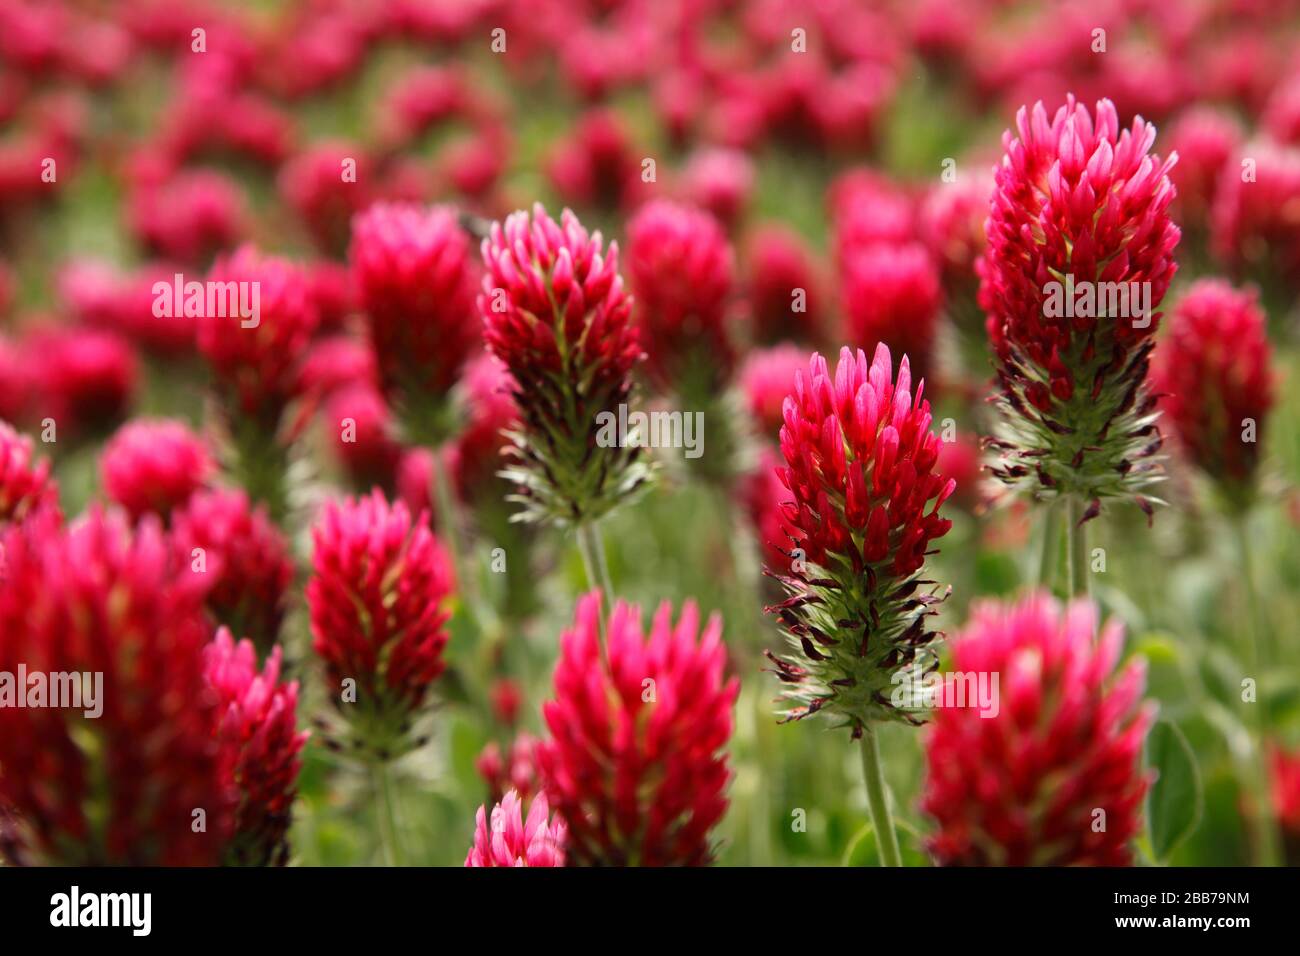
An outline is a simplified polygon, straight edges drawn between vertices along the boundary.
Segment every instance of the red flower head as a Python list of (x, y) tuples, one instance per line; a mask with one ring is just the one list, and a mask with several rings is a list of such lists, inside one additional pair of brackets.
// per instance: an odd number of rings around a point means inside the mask
[(787, 466), (778, 473), (789, 494), (783, 507), (793, 562), (769, 569), (791, 596), (771, 610), (781, 621), (795, 654), (788, 660), (768, 654), (792, 704), (785, 717), (797, 720), (823, 710), (859, 735), (868, 720), (911, 719), (890, 704), (890, 670), (909, 665), (934, 637), (925, 627), (929, 606), (943, 598), (918, 591), (923, 582), (918, 579), (930, 542), (946, 534), (952, 523), (937, 513), (956, 485), (935, 471), (941, 440), (930, 431), (931, 416), (922, 381), (913, 396), (909, 360), (902, 357), (896, 381), (892, 378), (890, 350), (881, 343), (869, 364), (864, 352), (843, 349), (833, 378), (823, 357), (814, 353), (806, 373), (800, 373), (787, 400), (780, 444)]
[(479, 338), (474, 316), (474, 269), (469, 238), (450, 207), (378, 202), (354, 221), (350, 256), (358, 294), (369, 319), (370, 334), (386, 393), (396, 398), (400, 418), (412, 432), (409, 437), (418, 444), (437, 444), (449, 431), (444, 400)]
[(807, 368), (807, 352), (796, 345), (782, 344), (767, 349), (755, 350), (749, 353), (739, 371), (738, 380), (752, 417), (762, 437), (776, 443), (784, 418), (783, 408), (786, 397), (793, 392), (797, 374)]
[(511, 789), (499, 805), (494, 806), (489, 815), (484, 805), (477, 810), (475, 839), (465, 861), (465, 867), (562, 867), (565, 863), (566, 826), (558, 817), (553, 822), (548, 819), (550, 811), (544, 793), (534, 798), (525, 823), (522, 816), (520, 796)]
[(151, 254), (184, 263), (201, 264), (214, 253), (237, 242), (244, 231), (249, 214), (243, 193), (235, 181), (222, 174), (207, 169), (179, 173), (169, 179), (138, 184), (129, 197), (128, 222), (135, 237)]
[(285, 610), (285, 598), (295, 573), (287, 541), (270, 520), (264, 507), (252, 508), (247, 495), (241, 490), (217, 489), (195, 493), (186, 505), (172, 514), (172, 534), (180, 559), (200, 581), (205, 591), (206, 610), (216, 622), (252, 639), (261, 653), (267, 654), (277, 641)]
[(1094, 116), (1071, 96), (1051, 119), (1041, 103), (1017, 113), (1017, 135), (1003, 134), (1006, 154), (998, 168), (988, 224), (988, 250), (980, 262), (980, 300), (986, 311), (1000, 385), (999, 405), (1003, 415), (1002, 460), (992, 472), (1009, 486), (1035, 488), (1040, 495), (1071, 494), (1086, 498), (1127, 497), (1150, 509), (1139, 492), (1161, 476), (1154, 456), (1160, 445), (1145, 377), (1160, 305), (1176, 267), (1172, 254), (1181, 234), (1168, 213), (1175, 191), (1168, 177), (1176, 157), (1162, 161), (1150, 152), (1156, 129), (1139, 118), (1121, 134), (1114, 104), (1099, 100)]
[(610, 209), (627, 203), (639, 187), (639, 164), (626, 130), (614, 114), (606, 110), (597, 109), (586, 112), (571, 134), (562, 139), (547, 160), (546, 169), (547, 175), (557, 194), (567, 202), (586, 206), (597, 205)]
[(1300, 206), (1300, 148), (1277, 146), (1265, 140), (1242, 145), (1240, 152), (1243, 162), (1251, 160), (1250, 166), (1230, 162), (1223, 169), (1211, 215), (1212, 249), (1219, 258), (1230, 265), (1237, 275), (1253, 278), (1267, 289), (1290, 294), (1300, 287)]
[[(986, 247), (985, 224), (993, 182), (988, 176), (963, 175), (954, 182), (942, 182), (932, 188), (923, 200), (918, 213), (918, 233), (939, 266), (949, 313), (964, 326), (975, 324), (973, 320), (979, 313), (976, 300), (978, 284), (975, 263)], [(984, 332), (980, 323), (981, 344)]]
[(881, 341), (898, 354), (906, 354), (915, 366), (918, 376), (925, 377), (931, 369), (941, 301), (939, 274), (926, 248), (915, 242), (899, 245), (877, 242), (850, 254), (845, 262), (842, 284), (847, 320), (847, 335), (857, 348), (872, 348)]
[(1262, 125), (1270, 137), (1277, 142), (1295, 146), (1300, 145), (1300, 72), (1294, 72), (1287, 79), (1277, 85), (1267, 103), (1262, 118)]
[(574, 627), (562, 635), (560, 659), (554, 677), (555, 699), (544, 704), (543, 714), (552, 737), (538, 751), (544, 787), (569, 829), (569, 858), (579, 865), (702, 865), (713, 858), (708, 833), (726, 811), (729, 774), (725, 749), (732, 731), (732, 712), (739, 683), (724, 678), (726, 654), (720, 617), (712, 617), (701, 635), (696, 605), (688, 601), (675, 625), (666, 601), (655, 614), (648, 640), (643, 634), (639, 607), (617, 602), (607, 622), (605, 649), (601, 648), (600, 596), (594, 592), (579, 600)]
[(788, 549), (791, 545), (790, 536), (785, 526), (783, 505), (791, 499), (790, 493), (778, 476), (780, 458), (772, 448), (763, 446), (758, 453), (758, 463), (754, 470), (740, 481), (739, 492), (763, 554), (763, 563), (770, 570), (791, 568), (792, 562)]
[(23, 421), (31, 401), (30, 386), (32, 375), (25, 354), (25, 349), (21, 349), (0, 335), (0, 420), (11, 422)]
[(1272, 801), (1277, 818), (1284, 832), (1288, 845), (1300, 848), (1300, 751), (1287, 751), (1275, 746), (1271, 753)]
[(309, 733), (296, 731), (298, 683), (280, 684), (281, 648), (275, 647), (259, 674), (254, 646), (248, 639), (236, 643), (223, 627), (204, 651), (206, 681), (218, 698), (218, 737), (240, 800), (236, 816), (234, 836), (226, 852), (226, 861), (236, 865), (284, 865), (288, 856), (288, 834), (302, 749)]
[(513, 395), (517, 387), (504, 364), (492, 354), (484, 353), (466, 364), (460, 384), (465, 427), (457, 437), (455, 447), (455, 483), (461, 496), (468, 497), (481, 490), (501, 468), (503, 463), (501, 452), (508, 442), (502, 430), (516, 426), (519, 419), (519, 411)]
[(834, 225), (833, 244), (836, 264), (842, 269), (846, 261), (858, 251), (878, 242), (897, 244), (911, 241), (915, 231), (915, 216), (910, 199), (898, 186), (873, 171), (855, 170), (841, 176), (833, 182), (827, 193), (827, 205)]
[(824, 317), (823, 284), (813, 253), (804, 239), (795, 232), (779, 225), (768, 225), (756, 228), (749, 239), (747, 262), (747, 294), (754, 338), (759, 341), (773, 343), (787, 340), (814, 341), (819, 338)]
[(510, 744), (504, 757), (498, 744), (490, 741), (483, 749), (476, 761), (475, 768), (487, 786), (491, 802), (500, 802), (507, 790), (514, 790), (523, 800), (539, 791), (537, 752), (540, 742), (530, 734), (522, 731)]
[(139, 420), (128, 422), (107, 443), (100, 460), (100, 468), (104, 489), (109, 499), (124, 507), (134, 521), (148, 513), (154, 513), (165, 519), (178, 507), (183, 506), (196, 491), (206, 484), (214, 469), (213, 461), (203, 440), (183, 423), (175, 420)]
[(81, 324), (121, 335), (148, 351), (165, 358), (193, 352), (195, 336), (194, 319), (183, 314), (160, 319), (154, 315), (153, 306), (157, 298), (153, 290), (155, 283), (161, 281), (171, 286), (176, 269), (155, 265), (147, 266), (127, 275), (120, 275), (100, 262), (81, 260), (69, 265), (59, 276), (60, 297), (68, 304), (72, 316)]
[(520, 706), (522, 702), (522, 694), (519, 684), (514, 680), (507, 678), (499, 678), (493, 682), (490, 692), (490, 696), (493, 712), (498, 721), (509, 727), (514, 726), (517, 720)]
[(34, 362), (38, 390), (37, 419), (52, 418), (60, 431), (86, 437), (105, 430), (117, 422), (125, 412), (138, 385), (140, 364), (130, 346), (114, 334), (84, 329), (42, 330), (34, 334), (27, 345)]
[(683, 172), (683, 190), (688, 201), (699, 208), (706, 210), (728, 229), (734, 228), (742, 217), (753, 190), (755, 175), (754, 166), (747, 154), (738, 150), (715, 148), (695, 153), (687, 163)]
[(50, 475), (49, 460), (33, 461), (33, 444), (31, 439), (17, 432), (4, 421), (0, 421), (0, 531), (8, 524), (21, 522), (34, 513), (48, 506), (57, 507), (58, 499), (57, 484)]
[[(1090, 601), (1077, 601), (1064, 608), (1046, 594), (1035, 594), (1012, 606), (988, 602), (974, 604), (967, 627), (952, 643), (952, 672), (997, 677), (996, 708), (938, 707), (925, 742), (928, 774), (920, 807), (937, 822), (928, 848), (942, 865), (1128, 865), (1132, 858), (1130, 843), (1141, 827), (1141, 803), (1150, 782), (1141, 769), (1141, 750), (1155, 707), (1141, 702), (1145, 681), (1145, 665), (1136, 660), (1115, 675), (1123, 638), (1123, 626), (1113, 620), (1098, 633), (1097, 613)], [(1097, 810), (1105, 811), (1105, 828), (1096, 828)]]
[(303, 395), (327, 397), (334, 392), (355, 384), (378, 387), (378, 370), (370, 345), (346, 335), (336, 335), (318, 339), (308, 353), (302, 365), (298, 390)]
[(521, 211), (494, 225), (481, 250), (487, 270), (478, 302), (488, 348), (504, 363), (517, 386), (514, 395), (522, 419), (520, 432), (513, 439), (508, 479), (519, 486), (529, 520), (547, 520), (562, 525), (597, 519), (644, 485), (651, 471), (640, 447), (598, 445), (599, 418), (630, 402), (633, 366), (643, 355), (629, 320), (630, 302), (618, 272), (618, 246), (612, 243), (606, 255), (599, 232), (590, 235), (567, 209), (557, 225), (538, 203), (531, 214)]
[(1254, 291), (1240, 291), (1221, 280), (1205, 279), (1194, 283), (1175, 307), (1167, 339), (1157, 351), (1153, 378), (1163, 395), (1160, 403), (1179, 445), (1193, 462), (1222, 484), (1231, 498), (1240, 502), (1248, 498), (1257, 463), (1265, 424), (1274, 400), (1270, 345), (1266, 333), (1266, 321)]
[(297, 214), (320, 249), (330, 255), (341, 255), (348, 246), (352, 217), (368, 205), (373, 174), (368, 158), (358, 145), (342, 142), (324, 142), (312, 146), (293, 158), (279, 173), (278, 188), (287, 205)]
[[(0, 708), (0, 804), (17, 811), (22, 858), (37, 862), (83, 865), (213, 865), (219, 861), (230, 831), (234, 806), (214, 737), (217, 704), (204, 679), (203, 648), (211, 632), (201, 612), (201, 592), (180, 576), (156, 519), (146, 518), (134, 532), (123, 515), (95, 510), (65, 531), (42, 519), (12, 528), (4, 537), (5, 573), (0, 582), (0, 671), (28, 674), (26, 693), (33, 693), (32, 674), (92, 674), (78, 689), (63, 688), (80, 707)], [(193, 825), (201, 809), (207, 827), (197, 832)]]
[(334, 451), (354, 485), (366, 488), (375, 486), (392, 487), (402, 455), (402, 447), (394, 437), (388, 407), (378, 389), (371, 385), (358, 383), (335, 392), (328, 401), (325, 416), (325, 426), (330, 436)]
[(412, 719), (426, 700), (430, 686), (446, 667), (442, 655), (447, 641), (448, 601), (453, 585), (450, 561), (422, 515), (414, 522), (404, 503), (389, 504), (378, 490), (367, 497), (327, 503), (313, 530), (313, 575), (306, 589), (315, 652), (325, 663), (330, 695), (338, 712), (351, 726), (353, 746), (364, 747), (382, 759), (396, 756), (413, 743), (409, 736)]
[(235, 420), (246, 416), (264, 430), (274, 433), (289, 402), (298, 395), (299, 367), (318, 324), (319, 317), (304, 270), (286, 260), (263, 255), (251, 246), (243, 246), (231, 256), (216, 262), (208, 277), (209, 283), (237, 284), (241, 304), (251, 307), (255, 301), (257, 314), (242, 318), (238, 309), (208, 310), (200, 317), (198, 345), (212, 370), (224, 408)]
[(1244, 137), (1241, 125), (1232, 112), (1207, 106), (1195, 106), (1182, 113), (1169, 132), (1169, 147), (1180, 157), (1171, 177), (1179, 193), (1173, 206), (1180, 222), (1202, 231), (1208, 228), (1210, 212), (1213, 207), (1219, 181), (1226, 166), (1232, 165), (1234, 175), (1239, 172), (1239, 162), (1231, 162), (1239, 153)]
[(737, 354), (727, 324), (734, 279), (734, 256), (719, 223), (706, 212), (660, 199), (644, 206), (629, 222), (629, 276), (636, 299), (635, 314), (648, 354), (648, 370), (659, 387), (695, 394), (715, 392), (728, 380)]

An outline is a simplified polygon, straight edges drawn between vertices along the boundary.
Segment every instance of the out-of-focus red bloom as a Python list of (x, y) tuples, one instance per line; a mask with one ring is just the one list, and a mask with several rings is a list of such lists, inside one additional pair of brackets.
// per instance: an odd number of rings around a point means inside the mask
[(749, 238), (745, 265), (747, 294), (752, 332), (756, 341), (771, 343), (787, 340), (814, 341), (820, 337), (825, 307), (823, 300), (824, 282), (818, 271), (815, 256), (804, 239), (797, 233), (781, 225), (769, 224), (755, 229)]
[(931, 188), (922, 201), (917, 214), (919, 236), (940, 266), (944, 288), (950, 298), (959, 297), (973, 304), (978, 280), (974, 265), (986, 246), (984, 222), (988, 214), (992, 182), (987, 176), (965, 175), (950, 183), (942, 182)]
[(688, 388), (702, 377), (709, 392), (728, 380), (737, 354), (727, 323), (734, 278), (734, 255), (718, 222), (707, 212), (661, 199), (643, 206), (628, 224), (628, 269), (634, 298), (634, 312), (648, 355), (647, 368), (661, 388)]
[[(369, 319), (370, 334), (386, 392), (398, 397), (404, 422), (415, 417), (421, 429), (424, 415), (437, 415), (437, 409), (423, 410), (426, 404), (438, 405), (453, 386), (461, 366), (479, 339), (474, 314), (474, 273), (469, 238), (448, 206), (421, 207), (413, 204), (377, 203), (355, 220), (350, 255), (357, 292)], [(443, 434), (412, 434), (423, 444), (431, 444)]]
[(348, 246), (352, 217), (368, 205), (374, 182), (370, 160), (361, 147), (351, 143), (332, 141), (315, 144), (296, 156), (281, 169), (278, 181), (279, 192), (287, 204), (299, 217), (320, 249), (330, 254), (342, 254)]
[(1272, 803), (1279, 822), (1290, 841), (1300, 844), (1300, 752), (1286, 750), (1275, 745), (1271, 750), (1270, 761), (1272, 774)]
[(522, 694), (518, 683), (508, 678), (500, 678), (492, 684), (490, 695), (493, 711), (498, 720), (507, 726), (513, 726), (517, 719), (520, 706), (522, 702)]
[(494, 742), (489, 742), (476, 760), (476, 770), (487, 786), (490, 800), (498, 803), (508, 790), (514, 790), (524, 799), (540, 791), (537, 761), (538, 740), (526, 732), (521, 732), (511, 742), (503, 758), (499, 745)]
[(488, 348), (504, 363), (516, 385), (523, 434), (511, 448), (510, 479), (520, 485), (530, 501), (525, 513), (563, 525), (598, 518), (644, 485), (649, 471), (639, 448), (597, 446), (597, 416), (627, 404), (632, 389), (631, 368), (643, 356), (635, 329), (629, 324), (630, 301), (618, 272), (617, 244), (605, 251), (600, 233), (590, 234), (567, 209), (557, 224), (538, 203), (531, 214), (521, 211), (494, 225), (481, 250), (487, 270), (478, 302)]
[(302, 364), (298, 391), (302, 394), (326, 398), (337, 391), (353, 385), (369, 385), (378, 388), (378, 372), (373, 353), (368, 343), (345, 334), (319, 338), (311, 347)]
[(628, 135), (614, 113), (604, 110), (593, 110), (583, 115), (576, 128), (554, 148), (546, 164), (547, 175), (556, 191), (565, 202), (577, 205), (613, 208), (625, 204), (640, 191), (641, 162), (635, 155)]
[(321, 331), (338, 331), (343, 328), (347, 320), (357, 307), (351, 271), (346, 264), (328, 259), (321, 259), (306, 265), (311, 294), (320, 317), (319, 326)]
[(1270, 137), (1278, 142), (1300, 147), (1300, 72), (1295, 72), (1275, 88), (1265, 107), (1262, 119), (1262, 125)]
[(240, 796), (232, 841), (226, 850), (225, 861), (237, 865), (282, 865), (288, 860), (288, 835), (297, 778), (302, 765), (301, 753), (309, 733), (296, 731), (298, 683), (280, 684), (281, 648), (274, 647), (260, 673), (253, 644), (246, 639), (236, 643), (224, 627), (204, 650), (205, 679), (217, 696), (218, 736), (228, 768)]
[(188, 565), (189, 572), (202, 584), (206, 609), (215, 622), (251, 639), (264, 655), (276, 644), (285, 611), (285, 599), (295, 572), (286, 540), (268, 517), (264, 507), (253, 508), (242, 490), (218, 489), (198, 492), (172, 516), (172, 534), (181, 562)]
[(968, 433), (958, 432), (954, 440), (941, 442), (936, 468), (942, 474), (952, 479), (955, 483), (952, 499), (955, 504), (968, 511), (973, 511), (985, 500), (980, 488), (982, 473), (980, 448), (976, 440)]
[(83, 436), (108, 428), (120, 419), (134, 395), (139, 380), (139, 364), (134, 353), (122, 339), (114, 334), (86, 329), (51, 329), (35, 332), (27, 343), (28, 354), (32, 356), (37, 387), (36, 419), (53, 418), (60, 431)]
[(783, 504), (791, 499), (791, 495), (778, 476), (779, 457), (773, 448), (765, 447), (758, 452), (758, 463), (752, 472), (741, 479), (739, 492), (762, 551), (764, 565), (773, 571), (789, 569), (791, 565), (789, 554), (792, 543), (783, 519)]
[(564, 633), (554, 680), (555, 696), (542, 710), (551, 735), (538, 753), (546, 793), (569, 828), (568, 855), (578, 865), (703, 865), (713, 858), (708, 833), (726, 811), (729, 774), (725, 749), (733, 730), (732, 709), (739, 687), (736, 679), (726, 680), (721, 618), (713, 616), (701, 634), (698, 609), (687, 601), (675, 625), (667, 602), (657, 610), (648, 637), (643, 634), (639, 607), (618, 602), (609, 616), (604, 650), (601, 645), (600, 596), (594, 592), (579, 600), (574, 627)]
[(440, 176), (462, 195), (482, 200), (487, 198), (509, 164), (511, 144), (507, 128), (494, 124), (472, 136), (449, 144), (439, 155)]
[(218, 392), (229, 414), (248, 416), (266, 430), (274, 432), (288, 403), (298, 394), (299, 367), (320, 319), (303, 269), (285, 259), (263, 255), (251, 246), (243, 246), (229, 257), (217, 261), (208, 277), (209, 283), (235, 284), (240, 290), (247, 289), (250, 304), (254, 287), (258, 292), (259, 314), (246, 319), (237, 314), (222, 316), (205, 312), (199, 321), (198, 346), (212, 369)]
[(193, 170), (179, 173), (156, 184), (141, 184), (134, 189), (128, 203), (128, 225), (139, 242), (152, 254), (184, 263), (201, 264), (211, 255), (236, 243), (243, 234), (249, 215), (243, 193), (237, 184), (227, 176), (210, 170)]
[(378, 389), (368, 384), (356, 383), (334, 393), (328, 401), (325, 414), (325, 423), (335, 455), (340, 460), (353, 483), (367, 489), (375, 485), (392, 487), (403, 449), (394, 437), (389, 409)]
[(844, 264), (842, 292), (845, 302), (847, 335), (854, 348), (872, 349), (883, 341), (894, 353), (907, 355), (919, 377), (926, 378), (932, 370), (941, 299), (939, 272), (925, 247), (915, 242), (899, 245), (876, 242), (852, 253)]
[(1188, 457), (1235, 496), (1248, 492), (1258, 463), (1267, 417), (1274, 401), (1271, 350), (1266, 331), (1266, 319), (1253, 290), (1239, 290), (1219, 279), (1202, 279), (1192, 285), (1174, 309), (1168, 337), (1156, 351), (1153, 379), (1162, 395), (1160, 403), (1180, 447)]
[(683, 171), (682, 189), (687, 202), (707, 211), (728, 229), (734, 229), (740, 220), (750, 199), (754, 187), (755, 173), (753, 164), (746, 153), (738, 150), (715, 148), (696, 153), (687, 162)]
[(770, 609), (780, 618), (794, 653), (793, 660), (768, 655), (792, 705), (785, 718), (798, 719), (825, 710), (859, 735), (868, 720), (909, 719), (890, 704), (890, 670), (910, 664), (935, 636), (925, 630), (926, 607), (942, 598), (918, 593), (917, 575), (932, 542), (946, 534), (952, 523), (937, 513), (956, 485), (935, 471), (941, 442), (930, 430), (931, 416), (922, 381), (913, 397), (910, 361), (903, 355), (895, 381), (889, 348), (881, 343), (869, 364), (864, 352), (843, 348), (833, 378), (822, 355), (814, 354), (785, 404), (780, 446), (787, 465), (778, 474), (790, 493), (782, 507), (788, 534), (798, 551), (788, 572), (784, 561), (772, 571), (791, 594), (786, 601)]
[(176, 507), (183, 506), (193, 494), (207, 482), (214, 469), (214, 464), (204, 441), (180, 421), (163, 419), (142, 419), (129, 422), (116, 432), (106, 445), (100, 459), (100, 470), (104, 488), (109, 499), (124, 507), (133, 520), (153, 512), (165, 520)]
[(1174, 206), (1180, 221), (1189, 226), (1203, 230), (1207, 227), (1220, 179), (1226, 167), (1239, 165), (1229, 161), (1238, 155), (1245, 135), (1240, 123), (1232, 113), (1209, 106), (1195, 106), (1180, 115), (1169, 131), (1169, 148), (1178, 155), (1178, 162), (1170, 174), (1178, 193)]
[(550, 811), (545, 794), (539, 794), (533, 799), (526, 822), (522, 818), (521, 797), (512, 790), (505, 795), (501, 803), (492, 808), (490, 818), (486, 807), (482, 806), (477, 810), (475, 838), (465, 862), (465, 867), (562, 867), (565, 863), (566, 826), (558, 817), (551, 823), (549, 817)]
[(504, 364), (492, 354), (485, 353), (467, 362), (460, 381), (461, 399), (466, 421), (465, 429), (456, 438), (454, 480), (461, 497), (468, 498), (484, 487), (503, 465), (502, 450), (509, 442), (501, 432), (519, 422), (519, 411), (513, 396), (516, 386)]
[(1128, 498), (1149, 509), (1140, 492), (1158, 476), (1159, 435), (1148, 415), (1153, 404), (1145, 380), (1160, 303), (1177, 268), (1172, 254), (1181, 234), (1168, 212), (1175, 190), (1168, 176), (1176, 157), (1162, 160), (1151, 152), (1156, 129), (1139, 118), (1121, 133), (1115, 108), (1109, 100), (1099, 100), (1094, 114), (1071, 96), (1051, 118), (1041, 103), (1017, 113), (1016, 134), (1004, 133), (1005, 154), (997, 171), (988, 229), (988, 249), (980, 261), (980, 301), (988, 314), (987, 328), (994, 347), (1003, 417), (1002, 461), (992, 472), (1009, 486), (1031, 488), (1040, 494), (1075, 494), (1087, 499)]
[(754, 350), (747, 355), (737, 377), (751, 414), (761, 435), (773, 443), (777, 442), (784, 419), (783, 407), (786, 397), (793, 392), (797, 374), (807, 368), (807, 351), (789, 343), (766, 349)]
[(165, 283), (167, 291), (160, 294), (170, 297), (176, 269), (161, 265), (152, 265), (122, 276), (103, 263), (83, 260), (72, 263), (59, 277), (60, 294), (79, 323), (124, 336), (144, 349), (162, 356), (176, 356), (193, 349), (195, 341), (195, 318), (184, 314), (159, 317), (154, 314), (154, 304), (160, 297), (154, 290), (157, 283)]
[[(21, 664), (32, 672), (103, 674), (81, 707), (33, 707), (0, 709), (0, 803), (17, 811), (22, 859), (29, 862), (86, 865), (213, 865), (219, 862), (233, 823), (234, 799), (215, 738), (216, 702), (204, 679), (203, 650), (211, 631), (201, 612), (201, 591), (181, 576), (156, 519), (146, 518), (134, 532), (123, 515), (94, 510), (65, 531), (39, 519), (15, 527), (4, 536), (5, 573), (0, 582), (0, 669), (15, 674)], [(205, 829), (194, 828), (196, 808), (204, 811)]]
[(836, 263), (842, 268), (845, 261), (859, 250), (878, 242), (897, 244), (911, 241), (915, 231), (915, 215), (911, 201), (901, 188), (874, 171), (855, 170), (842, 175), (833, 182), (827, 192), (827, 205), (833, 226), (832, 240)]
[(21, 522), (35, 512), (47, 506), (57, 506), (58, 492), (56, 483), (50, 475), (49, 460), (33, 461), (33, 444), (31, 439), (15, 431), (5, 421), (0, 421), (0, 531), (8, 524)]
[[(414, 515), (427, 511), (432, 522), (437, 520), (436, 500), (432, 492), (436, 478), (434, 451), (419, 445), (405, 448), (398, 464), (396, 478), (396, 495)], [(447, 466), (450, 471), (453, 448), (444, 447), (437, 452), (448, 456)]]
[(382, 118), (381, 140), (386, 146), (393, 149), (411, 143), (436, 125), (463, 115), (470, 109), (472, 101), (465, 76), (454, 67), (431, 66), (412, 69), (402, 76), (386, 96), (387, 101), (378, 113)]
[[(1047, 594), (1034, 594), (1013, 605), (977, 603), (964, 630), (952, 643), (952, 672), (1000, 675), (997, 714), (975, 708), (937, 707), (926, 741), (927, 777), (921, 806), (938, 824), (928, 848), (942, 865), (1128, 865), (1132, 859), (1131, 842), (1141, 828), (1141, 804), (1150, 781), (1141, 768), (1141, 749), (1156, 708), (1141, 701), (1145, 683), (1145, 665), (1135, 660), (1116, 675), (1123, 638), (1123, 624), (1112, 620), (1098, 633), (1097, 610), (1088, 600), (1077, 601), (1063, 608)], [(1096, 827), (1098, 809), (1105, 811), (1105, 827)]]
[(1257, 141), (1241, 146), (1242, 162), (1226, 164), (1220, 178), (1211, 217), (1212, 250), (1239, 275), (1255, 277), (1262, 285), (1290, 290), (1300, 287), (1300, 148), (1278, 146), (1267, 141)]
[(430, 530), (424, 514), (414, 521), (403, 502), (390, 505), (378, 490), (367, 497), (327, 503), (313, 529), (313, 573), (306, 590), (314, 649), (326, 667), (329, 695), (337, 712), (346, 719), (355, 735), (355, 744), (382, 758), (397, 756), (410, 744), (411, 721), (428, 696), (431, 683), (444, 671), (443, 651), (447, 642), (448, 599), (454, 586), (449, 558)]
[(20, 422), (26, 419), (26, 412), (31, 404), (31, 387), (32, 371), (26, 358), (25, 350), (0, 335), (0, 420), (11, 422)]

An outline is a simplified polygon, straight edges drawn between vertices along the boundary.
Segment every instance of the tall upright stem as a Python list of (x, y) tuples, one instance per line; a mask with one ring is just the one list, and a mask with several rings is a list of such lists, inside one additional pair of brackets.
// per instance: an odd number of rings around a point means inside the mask
[(1280, 840), (1272, 808), (1270, 776), (1267, 760), (1267, 715), (1261, 689), (1262, 670), (1265, 666), (1263, 648), (1264, 623), (1255, 580), (1246, 516), (1242, 514), (1232, 519), (1241, 568), (1242, 581), (1248, 607), (1248, 625), (1250, 633), (1247, 643), (1248, 667), (1256, 688), (1252, 725), (1254, 746), (1255, 796), (1252, 818), (1256, 864), (1260, 866), (1280, 866)]
[(1067, 500), (1067, 536), (1069, 550), (1070, 595), (1074, 597), (1089, 596), (1089, 570), (1086, 525), (1081, 523), (1084, 510), (1083, 498), (1072, 494)]
[(864, 727), (861, 743), (861, 751), (869, 810), (882, 866), (901, 867), (901, 853), (888, 804), (881, 766), (877, 737), (874, 727), (868, 723)]
[(576, 527), (576, 536), (589, 588), (596, 588), (601, 592), (602, 604), (605, 614), (610, 610), (614, 595), (602, 538), (597, 521), (586, 521)]
[(376, 804), (375, 810), (379, 825), (381, 845), (386, 866), (404, 866), (400, 843), (398, 839), (388, 762), (376, 760), (371, 766), (372, 782), (375, 790)]
[(1055, 586), (1060, 563), (1060, 533), (1062, 518), (1062, 510), (1058, 502), (1053, 501), (1042, 511), (1044, 524), (1043, 548), (1038, 571), (1038, 587), (1051, 591)]

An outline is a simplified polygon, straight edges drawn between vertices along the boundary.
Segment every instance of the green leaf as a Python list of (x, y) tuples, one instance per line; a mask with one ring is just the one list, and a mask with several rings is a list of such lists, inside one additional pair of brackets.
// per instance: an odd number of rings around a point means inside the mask
[(1158, 775), (1147, 796), (1147, 819), (1152, 849), (1157, 861), (1166, 861), (1169, 855), (1198, 825), (1203, 811), (1203, 789), (1198, 765), (1187, 740), (1177, 726), (1166, 720), (1159, 720), (1148, 735), (1146, 750), (1148, 766), (1156, 770)]

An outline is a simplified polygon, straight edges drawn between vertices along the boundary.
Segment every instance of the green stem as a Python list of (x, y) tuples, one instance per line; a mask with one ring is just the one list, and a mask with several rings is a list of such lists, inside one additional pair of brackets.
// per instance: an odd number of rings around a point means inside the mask
[(603, 612), (607, 614), (611, 608), (614, 595), (602, 538), (597, 522), (589, 521), (578, 525), (576, 529), (577, 542), (582, 559), (589, 588), (595, 588), (601, 591)]
[(1082, 497), (1072, 495), (1068, 498), (1067, 513), (1067, 535), (1069, 552), (1070, 593), (1072, 597), (1088, 597), (1090, 585), (1086, 526), (1080, 522), (1085, 508)]
[(1270, 775), (1267, 763), (1267, 716), (1262, 691), (1262, 675), (1264, 667), (1263, 637), (1265, 632), (1262, 609), (1258, 598), (1246, 518), (1244, 514), (1232, 520), (1241, 566), (1241, 573), (1248, 609), (1249, 638), (1247, 642), (1248, 666), (1256, 686), (1256, 698), (1252, 708), (1253, 718), (1255, 797), (1252, 817), (1257, 866), (1280, 866), (1279, 834), (1272, 810)]
[(1038, 587), (1051, 591), (1055, 589), (1060, 562), (1060, 550), (1061, 510), (1057, 502), (1052, 502), (1043, 511), (1043, 521), (1044, 525), (1043, 546), (1038, 573)]
[(882, 866), (901, 867), (901, 854), (886, 795), (876, 734), (872, 724), (864, 725), (861, 751), (869, 810)]
[(397, 833), (391, 783), (388, 762), (376, 761), (371, 768), (376, 800), (375, 812), (378, 817), (381, 843), (385, 865), (390, 866), (400, 866), (404, 865)]

